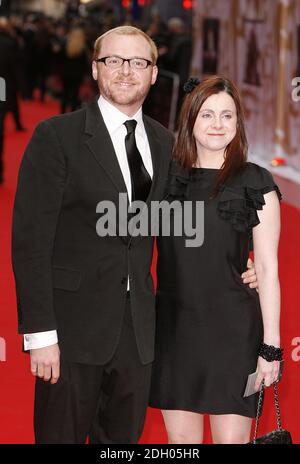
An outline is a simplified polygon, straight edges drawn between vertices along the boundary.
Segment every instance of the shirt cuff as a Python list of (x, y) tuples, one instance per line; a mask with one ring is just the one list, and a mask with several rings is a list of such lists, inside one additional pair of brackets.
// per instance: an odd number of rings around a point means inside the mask
[(57, 343), (58, 343), (58, 339), (57, 332), (56, 330), (50, 330), (52, 331), (48, 331), (28, 334), (24, 334), (24, 350), (27, 351), (31, 349), (36, 349), (45, 347), (53, 345)]

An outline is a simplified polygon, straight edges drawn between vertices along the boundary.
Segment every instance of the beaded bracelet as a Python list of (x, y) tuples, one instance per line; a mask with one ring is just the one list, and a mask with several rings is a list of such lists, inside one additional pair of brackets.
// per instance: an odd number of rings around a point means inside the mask
[(258, 354), (260, 356), (269, 362), (276, 361), (282, 361), (283, 357), (283, 348), (277, 348), (272, 345), (268, 345), (264, 343), (263, 342), (260, 346)]

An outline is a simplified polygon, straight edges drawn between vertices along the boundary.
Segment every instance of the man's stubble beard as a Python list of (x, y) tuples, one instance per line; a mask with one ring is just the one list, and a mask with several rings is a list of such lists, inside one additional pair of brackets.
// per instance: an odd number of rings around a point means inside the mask
[(148, 88), (144, 88), (136, 90), (132, 95), (124, 89), (123, 93), (119, 91), (109, 87), (109, 86), (98, 81), (98, 85), (99, 89), (101, 95), (112, 103), (119, 105), (132, 105), (138, 103), (142, 104), (147, 96), (150, 90), (151, 84), (149, 84)]

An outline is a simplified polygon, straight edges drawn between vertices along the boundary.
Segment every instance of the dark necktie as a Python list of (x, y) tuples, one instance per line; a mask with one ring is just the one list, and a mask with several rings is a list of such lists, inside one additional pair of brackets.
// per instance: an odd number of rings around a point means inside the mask
[(145, 167), (140, 153), (136, 145), (135, 132), (137, 121), (133, 120), (127, 120), (124, 124), (127, 130), (127, 134), (125, 138), (125, 145), (131, 177), (132, 191), (132, 201), (140, 200), (145, 202), (149, 194), (152, 182), (151, 178)]

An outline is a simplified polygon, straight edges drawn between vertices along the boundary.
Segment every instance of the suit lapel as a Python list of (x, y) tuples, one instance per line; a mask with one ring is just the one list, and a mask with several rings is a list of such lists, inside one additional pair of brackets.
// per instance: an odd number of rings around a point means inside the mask
[(106, 127), (98, 105), (97, 99), (88, 106), (86, 111), (86, 123), (85, 132), (92, 136), (85, 142), (97, 161), (102, 167), (110, 178), (118, 192), (123, 193), (127, 193), (127, 190), (117, 158), (109, 133)]
[[(92, 135), (86, 142), (89, 149), (97, 161), (103, 168), (109, 176), (118, 192), (127, 193), (126, 187), (114, 148), (109, 134), (100, 111), (97, 100), (96, 100), (86, 107), (86, 118), (85, 133)], [(161, 145), (158, 137), (151, 123), (147, 117), (144, 117), (144, 124), (150, 146), (153, 168), (153, 176), (151, 189), (147, 201), (147, 205), (155, 196), (155, 192), (160, 170), (161, 154)]]
[[(127, 197), (127, 209), (129, 204), (126, 186), (110, 136), (105, 124), (99, 108), (97, 100), (96, 100), (87, 107), (86, 114), (86, 120), (85, 133), (89, 134), (90, 138), (86, 142), (87, 145), (92, 154), (111, 180), (118, 193), (126, 193)], [(129, 237), (119, 236), (120, 239), (126, 244), (128, 244)]]

